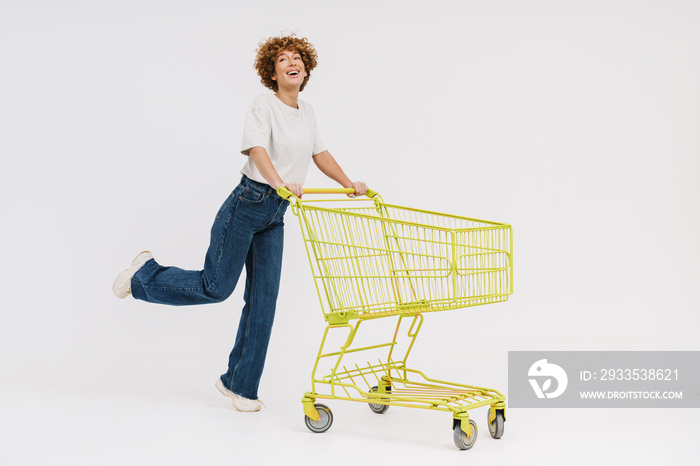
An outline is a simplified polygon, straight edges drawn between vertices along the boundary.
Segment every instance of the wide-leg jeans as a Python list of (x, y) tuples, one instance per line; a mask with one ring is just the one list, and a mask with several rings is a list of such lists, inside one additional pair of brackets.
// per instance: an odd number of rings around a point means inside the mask
[(171, 305), (189, 305), (221, 302), (231, 295), (235, 288), (244, 265), (246, 269), (245, 301), (234, 346), (230, 354), (227, 372), (221, 376), (221, 380), (228, 389), (245, 398), (256, 399), (273, 323), (279, 287), (283, 247), (283, 218), (288, 202), (277, 195), (275, 190), (268, 185), (256, 182), (243, 176), (241, 182), (226, 200), (219, 210), (211, 230), (210, 244), (206, 256), (203, 270), (193, 271), (161, 266), (154, 260), (150, 260), (134, 275), (131, 285), (133, 298), (150, 302)]

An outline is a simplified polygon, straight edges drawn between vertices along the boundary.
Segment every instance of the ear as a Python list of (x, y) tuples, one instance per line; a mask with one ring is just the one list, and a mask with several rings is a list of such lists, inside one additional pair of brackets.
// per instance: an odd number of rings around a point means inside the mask
[(271, 77), (272, 80), (276, 81), (276, 76), (274, 73)]

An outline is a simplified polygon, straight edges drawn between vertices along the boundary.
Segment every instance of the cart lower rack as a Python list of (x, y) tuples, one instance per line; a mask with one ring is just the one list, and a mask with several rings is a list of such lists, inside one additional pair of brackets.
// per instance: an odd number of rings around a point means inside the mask
[[(334, 421), (331, 410), (316, 399), (345, 400), (367, 403), (373, 412), (383, 414), (391, 405), (451, 412), (454, 443), (462, 450), (474, 446), (478, 433), (475, 421), (469, 417), (469, 410), (487, 406), (487, 423), (491, 437), (500, 438), (503, 434), (505, 419), (505, 396), (493, 389), (435, 380), (406, 364), (427, 313), (505, 301), (512, 292), (512, 231), (510, 225), (386, 204), (376, 192), (368, 191), (367, 198), (302, 200), (280, 187), (279, 194), (290, 200), (293, 213), (298, 217), (324, 316), (327, 324), (312, 373), (312, 388), (302, 399), (307, 427), (314, 432), (326, 432)], [(358, 343), (358, 330), (378, 320), (396, 320), (390, 323), (391, 334), (383, 343)], [(352, 189), (304, 189), (304, 193), (353, 193)], [(370, 354), (380, 356), (374, 359), (357, 358)], [(337, 339), (336, 348), (329, 340)]]

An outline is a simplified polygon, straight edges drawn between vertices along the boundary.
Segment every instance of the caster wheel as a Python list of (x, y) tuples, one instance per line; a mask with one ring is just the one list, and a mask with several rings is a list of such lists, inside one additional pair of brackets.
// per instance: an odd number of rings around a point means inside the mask
[(459, 449), (463, 450), (467, 450), (471, 448), (475, 443), (477, 438), (478, 432), (477, 427), (475, 421), (471, 420), (469, 422), (472, 429), (472, 433), (471, 437), (467, 437), (467, 435), (462, 431), (461, 426), (461, 421), (456, 421), (453, 431), (453, 439), (455, 444)]
[[(368, 404), (370, 408), (374, 413), (381, 414), (385, 413), (388, 409), (389, 409), (390, 405), (379, 404), (375, 403), (368, 403)], [(379, 387), (375, 386), (374, 385), (371, 389), (372, 392), (377, 392)]]
[(333, 416), (331, 410), (326, 406), (319, 403), (314, 404), (314, 405), (320, 416), (320, 420), (315, 421), (305, 415), (305, 423), (308, 429), (315, 433), (322, 433), (326, 431), (331, 427), (333, 420)]
[(490, 409), (487, 413), (487, 422), (490, 435), (495, 439), (501, 438), (504, 432), (504, 424), (505, 420), (503, 410), (496, 410), (496, 416), (493, 422), (489, 422), (490, 416)]

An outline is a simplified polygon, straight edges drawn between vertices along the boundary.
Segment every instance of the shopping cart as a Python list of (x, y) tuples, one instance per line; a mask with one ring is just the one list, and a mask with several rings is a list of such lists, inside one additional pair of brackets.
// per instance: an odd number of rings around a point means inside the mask
[[(306, 425), (311, 431), (319, 433), (329, 429), (333, 421), (332, 411), (316, 399), (334, 399), (364, 402), (376, 413), (384, 413), (392, 405), (452, 412), (453, 439), (457, 447), (465, 450), (472, 447), (477, 437), (477, 425), (469, 416), (470, 410), (488, 405), (488, 428), (492, 437), (500, 438), (505, 430), (505, 397), (498, 390), (435, 380), (405, 365), (424, 320), (423, 314), (505, 301), (512, 292), (512, 233), (510, 225), (386, 204), (376, 192), (369, 190), (366, 197), (356, 198), (302, 200), (280, 187), (279, 194), (290, 201), (293, 213), (299, 218), (303, 237), (324, 316), (327, 323), (312, 373), (312, 388), (302, 399)], [(362, 344), (357, 342), (359, 328), (390, 317), (398, 322), (389, 328), (393, 338), (380, 344)], [(352, 193), (353, 189), (304, 189), (305, 194), (335, 194)], [(347, 362), (370, 352), (382, 354), (384, 358), (353, 364)], [(349, 334), (341, 333), (337, 349), (324, 350), (341, 329)]]

